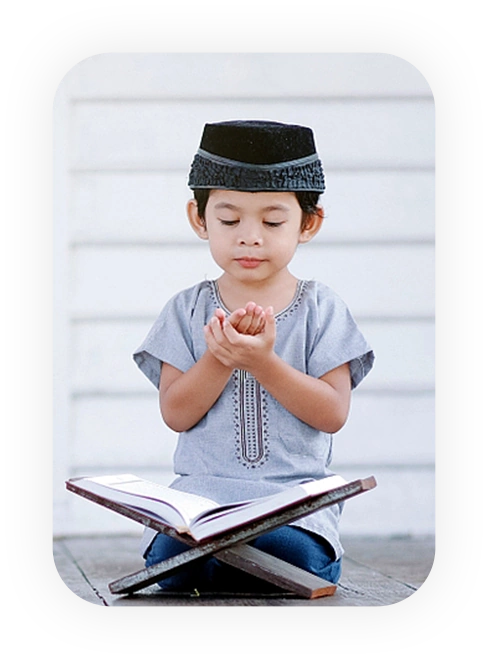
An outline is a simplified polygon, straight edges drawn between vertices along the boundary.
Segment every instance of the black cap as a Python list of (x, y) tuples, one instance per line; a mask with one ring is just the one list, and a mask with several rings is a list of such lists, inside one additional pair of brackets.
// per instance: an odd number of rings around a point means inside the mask
[(233, 189), (247, 191), (313, 191), (321, 193), (325, 190), (325, 180), (320, 160), (316, 151), (313, 133), (310, 128), (298, 125), (256, 120), (237, 120), (209, 124), (205, 124), (199, 149), (192, 163), (189, 178), (189, 188), (194, 189)]

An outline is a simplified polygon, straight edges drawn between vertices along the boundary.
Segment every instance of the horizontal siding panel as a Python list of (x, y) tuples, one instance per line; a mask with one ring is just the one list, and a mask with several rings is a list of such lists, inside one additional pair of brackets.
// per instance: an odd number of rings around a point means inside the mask
[(433, 389), (435, 381), (435, 325), (433, 321), (410, 321), (387, 322), (363, 321), (360, 325), (362, 331), (373, 348), (375, 353), (376, 359), (373, 369), (362, 387), (369, 389), (408, 391)]
[(73, 199), (73, 213), (72, 242), (89, 241), (95, 243), (162, 241), (186, 241), (190, 242), (198, 240), (186, 219), (186, 203), (193, 196), (187, 185), (188, 171), (168, 172), (148, 172), (129, 173), (117, 172), (78, 173), (72, 177)]
[[(72, 386), (77, 395), (93, 394), (97, 392), (108, 394), (138, 392), (153, 392), (154, 388), (140, 372), (131, 357), (149, 330), (152, 321), (78, 322), (74, 324), (72, 336)], [(359, 389), (406, 392), (410, 392), (416, 389), (431, 390), (434, 385), (434, 324), (422, 321), (414, 322), (403, 321), (383, 323), (365, 321), (360, 324), (362, 330), (375, 350), (377, 357), (375, 366)]]
[[(116, 398), (99, 396), (76, 398), (73, 404), (73, 436), (72, 463), (77, 470), (118, 469), (122, 471), (131, 471), (152, 466), (171, 470), (172, 461), (177, 435), (165, 426), (160, 415), (156, 391), (153, 396)], [(367, 393), (355, 394), (347, 425), (335, 436), (333, 467), (340, 472), (344, 469), (363, 465), (366, 470), (372, 465), (424, 466), (434, 464), (434, 398), (433, 394), (401, 396), (390, 395), (376, 396)], [(228, 434), (231, 442), (233, 429), (223, 427), (222, 432)]]
[(435, 201), (434, 172), (338, 172), (332, 171), (327, 174), (327, 183), (328, 189), (322, 200), (326, 214), (324, 227), (313, 241), (325, 242), (329, 240), (374, 241), (412, 241), (433, 240), (435, 231)]
[[(206, 278), (211, 279), (220, 276), (220, 269), (213, 263), (206, 242), (199, 241), (183, 248), (173, 246), (139, 247), (78, 247), (72, 251), (73, 276), (71, 294), (71, 313), (78, 317), (95, 316), (99, 317), (141, 315), (156, 316), (166, 300), (178, 291)], [(344, 298), (356, 316), (432, 316), (434, 312), (434, 245), (400, 245), (396, 246), (366, 245), (323, 245), (312, 242), (298, 249), (291, 266), (291, 271), (303, 278), (326, 282)]]
[(172, 470), (172, 458), (175, 448), (177, 435), (163, 423), (159, 410), (157, 393), (154, 389), (154, 396), (129, 398), (113, 398), (99, 397), (76, 399), (73, 404), (73, 452), (72, 463), (78, 470), (82, 467), (93, 469), (105, 468), (112, 470), (117, 466), (124, 471), (153, 466)]
[[(187, 185), (187, 170), (174, 172), (78, 172), (72, 179), (73, 201), (72, 242), (108, 243), (133, 242), (191, 242), (197, 240), (186, 218), (186, 204), (192, 194)], [(408, 241), (432, 240), (434, 236), (434, 173), (422, 171), (376, 172), (349, 172), (327, 171), (327, 192), (321, 199), (327, 217), (324, 226), (313, 242), (344, 241)]]
[(374, 490), (365, 493), (346, 502), (340, 528), (342, 534), (377, 535), (375, 534), (400, 535), (433, 534), (435, 530), (435, 481), (433, 468), (421, 469), (410, 468), (400, 469), (390, 469), (377, 466), (365, 471), (364, 469), (346, 469), (340, 472), (347, 480), (375, 475), (378, 484)]
[(312, 54), (266, 54), (241, 53), (126, 54), (99, 54), (83, 60), (71, 69), (62, 81), (59, 90), (78, 98), (139, 98), (144, 97), (157, 98), (197, 96), (210, 97), (243, 97), (257, 95), (270, 98), (277, 95), (308, 96), (324, 95), (331, 96), (406, 96), (431, 95), (431, 90), (422, 74), (409, 62), (389, 54)]
[(104, 317), (116, 316), (147, 315), (151, 317), (157, 315), (167, 300), (180, 290), (187, 288), (206, 278), (213, 279), (220, 276), (221, 272), (212, 259), (206, 243), (199, 241), (190, 247), (175, 247), (167, 246), (150, 248), (110, 247), (83, 247), (72, 250), (72, 262), (73, 272), (71, 313), (77, 316), (94, 316)]
[(314, 279), (326, 283), (346, 301), (354, 316), (432, 316), (434, 312), (434, 282), (435, 266), (433, 245), (398, 245), (388, 246), (360, 244), (355, 246), (339, 245), (322, 245), (312, 242), (297, 251), (292, 264), (292, 271), (305, 279)]
[(335, 435), (333, 464), (339, 471), (352, 465), (433, 465), (435, 458), (435, 398), (433, 393), (424, 394), (420, 393), (402, 396), (389, 394), (375, 395), (364, 389), (359, 389), (353, 396), (349, 418), (343, 429)]
[(133, 353), (141, 343), (151, 326), (151, 322), (115, 322), (84, 323), (75, 323), (72, 332), (72, 390), (75, 395), (92, 395), (98, 393), (108, 394), (143, 393), (155, 393), (156, 389), (152, 385), (139, 370), (132, 358)]
[(272, 101), (187, 101), (112, 103), (88, 102), (75, 104), (72, 111), (72, 167), (84, 169), (138, 168), (157, 167), (187, 169), (199, 143), (203, 124), (208, 122), (239, 118), (261, 118), (313, 126), (318, 149), (326, 170), (337, 167), (433, 167), (434, 161), (433, 102), (426, 100), (408, 101), (396, 100), (346, 101), (298, 99), (292, 103), (280, 100)]

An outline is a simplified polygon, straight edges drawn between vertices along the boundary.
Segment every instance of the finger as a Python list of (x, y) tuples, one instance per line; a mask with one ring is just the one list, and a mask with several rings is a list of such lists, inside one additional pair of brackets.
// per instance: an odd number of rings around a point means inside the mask
[[(211, 347), (215, 351), (219, 351), (221, 352), (228, 351), (230, 345), (228, 340), (223, 331), (223, 328), (220, 322), (217, 318), (212, 318), (208, 325), (205, 328), (205, 338), (208, 346)], [(225, 319), (224, 324), (229, 323)]]
[[(243, 313), (238, 323), (232, 323), (236, 330), (242, 334), (249, 334), (249, 329), (252, 323), (252, 313), (254, 309), (254, 303), (248, 303), (245, 309), (238, 309)], [(252, 308), (250, 308), (250, 304), (252, 304)]]
[(274, 313), (273, 307), (269, 306), (265, 311), (265, 325), (264, 330), (266, 333), (270, 333), (275, 332), (276, 323)]
[(262, 319), (261, 319), (259, 324), (253, 334), (255, 336), (262, 333), (264, 331), (265, 327), (265, 322), (264, 315)]
[(244, 334), (240, 333), (226, 320), (223, 325), (222, 330), (223, 337), (223, 341), (227, 341), (231, 344), (236, 344), (240, 340), (244, 340)]
[(250, 332), (250, 328), (251, 322), (247, 315), (246, 316), (242, 318), (242, 320), (236, 325), (234, 325), (234, 328), (241, 334), (249, 334)]
[(251, 301), (247, 303), (245, 308), (246, 312), (246, 317), (242, 321), (237, 328), (240, 333), (252, 335), (256, 334), (259, 330), (260, 324), (260, 319), (262, 312), (262, 308), (255, 304), (255, 303)]
[(248, 314), (252, 314), (254, 312), (256, 305), (254, 302), (251, 301), (246, 304), (245, 309)]
[(253, 336), (259, 333), (264, 329), (265, 319), (265, 315), (264, 311), (261, 306), (256, 306), (254, 311), (252, 323), (250, 330), (250, 334), (252, 332)]
[(216, 335), (218, 331), (221, 326), (220, 320), (215, 316), (213, 316), (208, 323), (204, 328), (204, 334), (206, 342), (209, 347), (213, 346), (214, 348), (217, 344), (217, 340)]
[(222, 309), (218, 308), (217, 308), (214, 313), (214, 316), (218, 318), (219, 322), (222, 324), (224, 321), (226, 317), (225, 313)]
[(209, 350), (214, 354), (217, 347), (217, 346), (213, 333), (209, 325), (205, 325), (207, 326), (204, 326), (204, 336), (206, 344)]
[(230, 323), (234, 326), (246, 315), (246, 311), (245, 309), (239, 308), (232, 312), (227, 318)]
[(208, 349), (216, 359), (226, 366), (232, 366), (229, 351), (223, 347), (216, 341), (211, 328), (208, 325), (204, 327), (204, 332), (206, 343)]
[(228, 321), (225, 317), (222, 322), (215, 316), (213, 316), (210, 321), (208, 326), (210, 330), (215, 341), (220, 344), (225, 341), (225, 337), (223, 333), (223, 328), (227, 323), (228, 325)]

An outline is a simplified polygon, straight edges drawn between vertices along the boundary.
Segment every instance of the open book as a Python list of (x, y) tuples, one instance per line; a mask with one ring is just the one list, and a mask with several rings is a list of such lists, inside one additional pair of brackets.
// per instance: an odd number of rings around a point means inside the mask
[[(93, 494), (105, 500), (125, 505), (173, 528), (180, 533), (186, 533), (199, 541), (269, 515), (274, 512), (282, 510), (295, 503), (307, 500), (328, 492), (344, 490), (345, 495), (351, 483), (336, 475), (319, 480), (307, 482), (268, 496), (246, 501), (222, 505), (203, 497), (183, 492), (145, 480), (131, 474), (116, 475), (87, 478), (77, 478), (66, 481), (67, 488), (81, 495), (85, 492)], [(375, 487), (375, 481), (372, 477), (362, 481), (362, 489), (366, 490)]]

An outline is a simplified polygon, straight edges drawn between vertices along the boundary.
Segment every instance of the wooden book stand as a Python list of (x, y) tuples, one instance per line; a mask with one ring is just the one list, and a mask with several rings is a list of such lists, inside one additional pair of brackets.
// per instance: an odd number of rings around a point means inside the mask
[(319, 509), (338, 503), (375, 487), (377, 482), (373, 476), (353, 481), (336, 490), (316, 495), (305, 501), (295, 503), (267, 517), (252, 522), (200, 542), (195, 542), (188, 534), (180, 534), (170, 527), (132, 508), (86, 491), (76, 486), (76, 478), (66, 482), (67, 489), (142, 524), (179, 540), (190, 547), (187, 551), (147, 568), (119, 579), (108, 585), (112, 594), (130, 594), (151, 585), (175, 573), (194, 561), (203, 557), (213, 555), (221, 561), (302, 597), (309, 599), (335, 594), (336, 586), (315, 575), (255, 548), (246, 543), (265, 533), (290, 523)]

